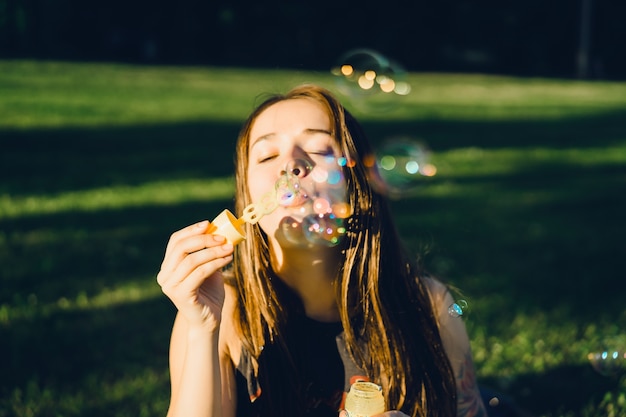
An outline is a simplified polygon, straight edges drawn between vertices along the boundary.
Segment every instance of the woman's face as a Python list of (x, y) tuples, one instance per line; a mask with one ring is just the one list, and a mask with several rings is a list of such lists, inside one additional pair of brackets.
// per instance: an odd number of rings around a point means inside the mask
[[(284, 239), (281, 240), (281, 223), (290, 222), (301, 222), (304, 217), (319, 212), (319, 204), (333, 204), (345, 197), (346, 188), (341, 169), (336, 162), (340, 155), (336, 141), (331, 134), (331, 120), (322, 105), (310, 99), (300, 98), (282, 101), (272, 105), (262, 112), (255, 120), (250, 131), (249, 162), (247, 173), (249, 192), (252, 202), (258, 205), (267, 200), (267, 195), (276, 196), (277, 208), (260, 219), (259, 224), (263, 231), (272, 239), (284, 244)], [(329, 181), (328, 177), (333, 175), (341, 177), (338, 181)]]

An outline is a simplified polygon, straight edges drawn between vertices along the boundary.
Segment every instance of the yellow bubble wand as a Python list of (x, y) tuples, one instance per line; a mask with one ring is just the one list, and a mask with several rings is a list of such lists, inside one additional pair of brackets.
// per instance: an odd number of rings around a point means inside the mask
[(245, 223), (255, 224), (264, 216), (275, 210), (278, 206), (275, 192), (267, 192), (261, 199), (260, 203), (253, 203), (244, 208), (242, 215), (239, 219), (229, 210), (225, 209), (212, 221), (206, 233), (216, 234), (225, 237), (228, 242), (234, 245), (238, 244), (245, 239), (245, 232), (243, 227)]

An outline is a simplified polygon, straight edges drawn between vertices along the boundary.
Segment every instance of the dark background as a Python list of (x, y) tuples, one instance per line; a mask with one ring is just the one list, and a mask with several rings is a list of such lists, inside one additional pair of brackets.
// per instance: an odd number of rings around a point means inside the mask
[(80, 0), (0, 0), (0, 58), (108, 61), (181, 65), (203, 65), (328, 70), (341, 55), (352, 48), (366, 47), (374, 49), (404, 65), (410, 71), (499, 73), (510, 75), (597, 79), (626, 79), (626, 0), (441, 0), (428, 2), (399, 0), (345, 2), (334, 0), (303, 1), (273, 0), (261, 2), (238, 1), (182, 0), (176, 2), (137, 0), (84, 1)]

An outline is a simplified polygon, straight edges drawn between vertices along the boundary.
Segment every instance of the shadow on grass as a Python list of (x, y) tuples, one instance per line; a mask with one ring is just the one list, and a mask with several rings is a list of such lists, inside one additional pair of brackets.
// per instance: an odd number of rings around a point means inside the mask
[(0, 258), (5, 266), (3, 284), (0, 290), (0, 304), (5, 303), (27, 304), (34, 294), (37, 303), (53, 303), (62, 298), (75, 299), (81, 294), (90, 297), (106, 289), (110, 289), (142, 276), (156, 277), (168, 239), (172, 232), (199, 220), (207, 219), (227, 207), (231, 209), (232, 201), (212, 201), (204, 203), (200, 202), (168, 206), (139, 207), (130, 209), (89, 212), (73, 212), (0, 222), (4, 234), (10, 238), (1, 247)]
[[(464, 191), (441, 196), (425, 194), (392, 203), (399, 225), (410, 246), (423, 253), (426, 266), (472, 293), (492, 296), (504, 304), (482, 315), (492, 329), (507, 325), (515, 310), (567, 308), (570, 320), (586, 322), (599, 316), (622, 313), (626, 248), (623, 238), (626, 207), (626, 167), (618, 165), (582, 167), (564, 162), (559, 164), (526, 164), (512, 174), (453, 179)], [(38, 306), (55, 303), (61, 298), (89, 297), (125, 283), (155, 278), (169, 234), (181, 227), (216, 214), (233, 201), (207, 201), (168, 206), (150, 206), (89, 212), (72, 212), (0, 220), (0, 258), (3, 270), (0, 306), (31, 308), (33, 315), (0, 324), (0, 353), (9, 363), (0, 368), (0, 401), (8, 402), (14, 390), (34, 382), (64, 392), (84, 389), (85, 381), (111, 381), (149, 368), (165, 374), (169, 334), (174, 311), (166, 297), (97, 310), (59, 311), (48, 314), (37, 313)], [(16, 197), (174, 179), (219, 177), (232, 175), (234, 141), (240, 125), (225, 123), (200, 123), (183, 125), (28, 132), (0, 132), (2, 182), (0, 194)], [(626, 142), (626, 113), (548, 122), (421, 122), (365, 123), (375, 142), (395, 134), (411, 134), (424, 138), (435, 151), (462, 147), (603, 147)], [(536, 404), (536, 412), (596, 396), (611, 388), (606, 381), (596, 380), (581, 368), (564, 367), (544, 375), (519, 375), (514, 388), (523, 404)], [(115, 415), (114, 407), (128, 409), (136, 406), (123, 400), (117, 405), (96, 402), (82, 405), (94, 415)], [(167, 397), (167, 382), (159, 381), (158, 388)], [(163, 409), (151, 413), (163, 416)]]
[[(593, 320), (599, 313), (619, 316), (623, 310), (623, 302), (613, 291), (625, 290), (624, 273), (626, 269), (626, 244), (623, 238), (626, 225), (626, 165), (584, 167), (562, 163), (539, 166), (530, 166), (513, 174), (454, 179), (455, 183), (470, 190), (443, 196), (421, 196), (392, 203), (398, 222), (404, 230), (413, 230), (407, 242), (415, 251), (422, 254), (429, 269), (441, 276), (454, 278), (464, 288), (463, 276), (475, 274), (485, 277), (483, 281), (470, 284), (471, 289), (480, 294), (492, 294), (514, 300), (515, 309), (496, 312), (505, 317), (519, 309), (544, 310), (567, 308), (573, 317)], [(436, 181), (424, 187), (438, 185)]]
[[(0, 131), (0, 142), (3, 151), (0, 157), (0, 168), (3, 180), (0, 186), (0, 192), (15, 196), (38, 193), (44, 194), (121, 184), (133, 185), (148, 181), (225, 176), (232, 175), (235, 141), (241, 124), (212, 121), (169, 125), (82, 129), (67, 129), (20, 131), (16, 130)], [(626, 135), (626, 110), (587, 117), (566, 118), (548, 121), (413, 121), (364, 122), (364, 127), (375, 144), (397, 135), (407, 135), (425, 140), (434, 151), (471, 147), (494, 148), (513, 148), (542, 147), (559, 149), (571, 147), (582, 148), (601, 147), (622, 143)]]
[(12, 322), (9, 326), (0, 326), (1, 337), (0, 354), (8, 360), (3, 363), (0, 381), (0, 409), (7, 413), (12, 406), (29, 409), (39, 416), (76, 415), (106, 416), (115, 415), (140, 415), (140, 410), (151, 404), (161, 404), (151, 415), (165, 415), (169, 389), (167, 364), (170, 328), (176, 311), (166, 298), (160, 298), (99, 309), (60, 311), (45, 317)]
[(619, 111), (612, 111), (585, 117), (578, 116), (573, 118), (568, 117), (550, 120), (526, 120), (482, 121), (478, 120), (466, 121), (444, 120), (394, 121), (388, 123), (364, 122), (364, 127), (373, 141), (378, 142), (390, 137), (406, 135), (425, 140), (434, 151), (442, 151), (462, 147), (503, 148), (517, 148), (542, 147), (560, 149), (571, 147), (581, 148), (602, 147), (622, 143), (626, 135), (626, 109)]
[(524, 410), (535, 416), (544, 415), (566, 415), (579, 416), (581, 410), (587, 408), (592, 404), (600, 404), (606, 394), (610, 392), (617, 393), (622, 385), (617, 377), (607, 377), (599, 375), (588, 365), (569, 365), (554, 368), (542, 373), (517, 375), (513, 381), (505, 381), (485, 378), (482, 383), (499, 393), (506, 392), (513, 401), (519, 404), (524, 404)]
[(239, 124), (211, 122), (207, 123), (191, 123), (182, 125), (140, 126), (117, 128), (85, 129), (68, 129), (33, 131), (10, 131), (0, 132), (0, 142), (3, 151), (0, 158), (3, 181), (0, 187), (0, 192), (15, 196), (30, 194), (50, 194), (116, 185), (137, 185), (145, 182), (194, 178), (205, 178), (229, 176), (233, 173), (235, 143), (239, 128)]

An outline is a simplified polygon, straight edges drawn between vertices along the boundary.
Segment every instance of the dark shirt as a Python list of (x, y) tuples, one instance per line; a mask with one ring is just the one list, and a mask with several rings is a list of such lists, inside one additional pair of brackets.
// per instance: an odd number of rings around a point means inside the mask
[(291, 319), (283, 333), (284, 346), (279, 342), (270, 343), (265, 346), (258, 360), (259, 366), (258, 376), (255, 376), (251, 355), (244, 350), (236, 373), (237, 387), (237, 417), (274, 417), (291, 415), (301, 417), (336, 417), (343, 404), (345, 395), (354, 379), (367, 379), (350, 358), (345, 348), (341, 323), (328, 323), (315, 321), (303, 315), (299, 315)]

